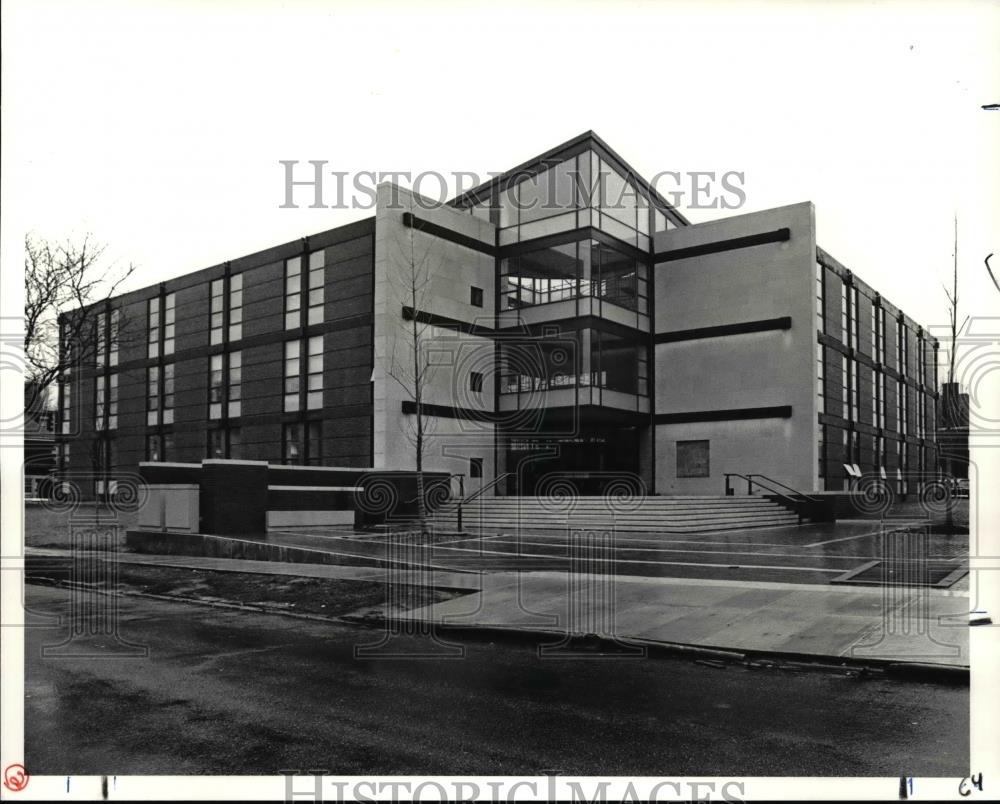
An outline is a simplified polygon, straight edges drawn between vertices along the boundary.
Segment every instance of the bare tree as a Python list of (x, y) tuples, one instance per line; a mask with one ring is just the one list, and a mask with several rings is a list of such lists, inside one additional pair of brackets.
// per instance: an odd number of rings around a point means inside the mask
[[(430, 361), (427, 347), (431, 326), (422, 314), (425, 298), (430, 286), (430, 264), (427, 251), (419, 256), (415, 245), (415, 222), (407, 228), (407, 235), (402, 247), (404, 270), (395, 280), (395, 301), (402, 302), (405, 326), (394, 329), (386, 372), (401, 388), (414, 405), (414, 448), (417, 490), (417, 514), (420, 532), (425, 533), (427, 515), (423, 469), (425, 442), (429, 428), (429, 419), (425, 414), (425, 394), (434, 368)], [(409, 211), (412, 216), (413, 203), (411, 198)]]
[(957, 337), (958, 296), (958, 262), (957, 258), (958, 246), (957, 214), (954, 219), (953, 275), (952, 288), (950, 292), (946, 284), (944, 290), (949, 303), (949, 317), (951, 336), (948, 379), (949, 384), (954, 382)]
[[(80, 242), (53, 243), (29, 234), (25, 238), (25, 268), (24, 335), (25, 381), (40, 396), (65, 370), (94, 358), (98, 349), (98, 341), (92, 335), (97, 318), (104, 308), (99, 302), (110, 299), (137, 267), (132, 264), (121, 270), (105, 260), (105, 246), (93, 243), (88, 235)], [(119, 312), (118, 328), (112, 331), (112, 346), (118, 342), (126, 328), (126, 323)], [(60, 325), (65, 329), (60, 340)]]

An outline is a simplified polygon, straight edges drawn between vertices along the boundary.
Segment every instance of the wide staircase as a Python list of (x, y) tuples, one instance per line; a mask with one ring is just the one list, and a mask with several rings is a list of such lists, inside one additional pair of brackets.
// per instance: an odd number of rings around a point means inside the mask
[[(481, 496), (461, 504), (461, 530), (474, 533), (525, 532), (614, 525), (616, 531), (658, 534), (701, 534), (801, 524), (799, 515), (774, 501), (756, 496), (651, 496), (620, 501), (607, 497), (576, 497), (560, 500), (547, 497), (503, 497)], [(428, 523), (439, 530), (459, 530), (459, 503), (454, 500), (435, 512)]]

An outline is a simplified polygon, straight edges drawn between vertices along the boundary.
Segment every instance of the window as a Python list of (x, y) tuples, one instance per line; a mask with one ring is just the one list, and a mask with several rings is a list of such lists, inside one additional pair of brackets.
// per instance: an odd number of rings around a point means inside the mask
[(647, 264), (616, 249), (594, 240), (557, 245), (528, 252), (501, 260), (502, 309), (514, 309), (570, 300), (580, 297), (592, 296), (642, 314), (648, 310), (647, 279)]
[(222, 459), (227, 458), (225, 441), (226, 430), (220, 429), (209, 430), (208, 439), (208, 448), (207, 457)]
[(209, 395), (209, 419), (216, 419), (221, 418), (222, 414), (223, 398), (223, 372), (224, 356), (221, 354), (211, 355), (210, 362)]
[(161, 462), (168, 461), (174, 450), (174, 438), (172, 433), (165, 433), (163, 434), (149, 434), (146, 438), (146, 456), (149, 461)]
[(321, 463), (321, 422), (312, 422), (285, 424), (283, 432), (283, 460), (284, 464), (309, 465), (317, 465)]
[(120, 311), (116, 309), (111, 312), (109, 341), (109, 366), (114, 367), (118, 366), (119, 356), (119, 348), (118, 346), (120, 326)]
[(108, 395), (107, 399), (108, 409), (108, 416), (107, 421), (108, 429), (112, 430), (117, 429), (118, 399), (118, 374), (114, 373), (107, 376), (108, 388)]
[(849, 379), (848, 358), (841, 356), (841, 365), (842, 371), (841, 375), (842, 383), (841, 393), (842, 405), (842, 416), (845, 420), (849, 418)]
[(877, 363), (881, 364), (885, 364), (886, 359), (885, 348), (885, 309), (879, 304), (873, 307), (873, 341), (874, 357)]
[(323, 408), (323, 336), (316, 336), (308, 338), (307, 387), (307, 409)]
[(227, 355), (219, 354), (210, 357), (209, 398), (209, 419), (220, 419), (225, 409), (227, 416), (232, 418), (241, 416), (241, 385), (242, 351), (236, 351)]
[(905, 376), (907, 372), (908, 353), (907, 330), (902, 319), (897, 319), (897, 360), (899, 373)]
[(481, 372), (476, 372), (474, 371), (470, 373), (470, 390), (474, 392), (482, 392), (484, 376)]
[(859, 370), (857, 360), (851, 360), (850, 393), (850, 421), (858, 421), (859, 409)]
[(896, 441), (896, 461), (898, 474), (900, 478), (898, 482), (897, 488), (898, 494), (906, 493), (906, 473), (907, 469), (906, 464), (906, 456), (905, 445), (902, 439)]
[(906, 383), (902, 380), (896, 380), (896, 429), (902, 437), (906, 435)]
[(860, 432), (855, 430), (845, 431), (845, 436), (847, 447), (848, 464), (861, 464), (860, 451)]
[(899, 422), (898, 427), (900, 434), (904, 436), (908, 434), (909, 428), (908, 393), (908, 387), (904, 381), (898, 381), (898, 402)]
[(917, 345), (918, 365), (918, 381), (922, 389), (926, 386), (926, 359), (925, 344), (922, 333), (918, 335)]
[(642, 313), (647, 313), (646, 265), (611, 247), (592, 241), (591, 246), (591, 272), (590, 295), (598, 297), (605, 301)]
[(885, 428), (886, 405), (885, 374), (878, 372), (876, 379), (873, 375), (875, 398), (875, 407), (874, 426), (880, 429)]
[(176, 293), (170, 293), (165, 296), (164, 338), (163, 351), (164, 355), (170, 355), (174, 353), (175, 347), (175, 315)]
[(469, 475), (470, 479), (479, 479), (483, 477), (483, 459), (480, 457), (473, 457), (469, 459)]
[(229, 354), (228, 358), (229, 362), (228, 371), (227, 399), (228, 405), (228, 417), (233, 418), (241, 416), (241, 389), (242, 367), (242, 351), (237, 351)]
[(851, 333), (851, 340), (850, 345), (853, 349), (858, 350), (860, 343), (860, 327), (858, 299), (859, 292), (857, 287), (853, 286), (850, 289), (850, 294), (851, 306), (850, 311)]
[(114, 494), (117, 486), (116, 481), (110, 478), (110, 473), (116, 463), (117, 458), (114, 439), (103, 437), (95, 443), (91, 458), (92, 462), (92, 468), (96, 474), (95, 481), (95, 491), (101, 497)]
[(317, 324), (323, 322), (324, 287), (325, 283), (325, 253), (322, 249), (310, 254), (309, 261), (309, 273), (308, 316), (307, 320), (309, 325)]
[(817, 382), (818, 410), (822, 414), (825, 410), (825, 376), (824, 353), (824, 348), (822, 344), (817, 344), (816, 350), (817, 372)]
[(107, 334), (106, 329), (107, 315), (103, 312), (96, 314), (95, 321), (95, 325), (94, 340), (96, 345), (95, 358), (96, 368), (100, 369), (104, 367), (105, 363), (107, 346)]
[(841, 288), (841, 340), (845, 345), (849, 345), (849, 322), (848, 299), (848, 285), (842, 281)]
[(229, 341), (236, 341), (242, 339), (243, 303), (243, 286), (242, 273), (229, 276), (229, 302), (230, 306), (229, 317)]
[(174, 420), (174, 363), (163, 365), (163, 424), (172, 424)]
[(677, 441), (676, 446), (676, 477), (681, 478), (692, 478), (709, 477), (709, 440), (695, 440), (693, 441)]
[(648, 392), (647, 347), (637, 339), (595, 329), (590, 329), (591, 347), (591, 371), (590, 384), (599, 387), (614, 391), (645, 396)]
[(240, 428), (216, 428), (208, 431), (208, 449), (207, 454), (208, 458), (227, 459), (238, 459), (240, 455)]
[(62, 381), (61, 390), (62, 397), (61, 416), (61, 430), (62, 434), (71, 434), (71, 405), (72, 385), (68, 377), (64, 377)]
[(160, 322), (160, 301), (159, 297), (147, 300), (148, 336), (148, 341), (147, 358), (155, 358), (159, 356)]
[(300, 409), (300, 381), (301, 363), (300, 359), (301, 341), (285, 341), (284, 372), (284, 412), (296, 411)]
[(484, 296), (483, 289), (473, 286), (470, 289), (470, 305), (481, 308), (484, 306)]
[(159, 368), (154, 366), (147, 368), (147, 425), (154, 426), (160, 424), (159, 415)]
[(210, 330), (210, 345), (217, 345), (223, 343), (224, 323), (224, 304), (225, 300), (224, 291), (224, 279), (220, 279), (212, 280), (211, 287)]
[(825, 269), (822, 263), (817, 261), (815, 274), (816, 282), (816, 305), (817, 329), (822, 332), (825, 331)]
[(101, 430), (105, 429), (105, 404), (107, 388), (107, 376), (99, 376), (96, 378), (95, 391), (95, 430)]
[(300, 326), (301, 293), (301, 257), (294, 257), (285, 262), (285, 300), (284, 304), (285, 318), (285, 329), (293, 329)]
[(926, 414), (926, 396), (922, 391), (918, 391), (918, 404), (919, 408), (917, 422), (917, 436), (921, 438), (925, 438)]

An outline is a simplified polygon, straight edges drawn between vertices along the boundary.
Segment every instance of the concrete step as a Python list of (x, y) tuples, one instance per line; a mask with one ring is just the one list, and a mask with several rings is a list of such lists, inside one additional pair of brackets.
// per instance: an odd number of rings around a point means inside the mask
[[(654, 535), (675, 535), (679, 534), (690, 535), (704, 535), (732, 531), (743, 531), (759, 528), (793, 526), (797, 524), (797, 520), (777, 519), (759, 519), (755, 520), (714, 523), (710, 525), (675, 525), (665, 524), (658, 527), (632, 527), (617, 523), (615, 528), (618, 533), (638, 533)], [(517, 526), (511, 523), (500, 523), (493, 525), (471, 525), (463, 522), (463, 530), (472, 533), (484, 533), (565, 531), (567, 526), (547, 523)], [(453, 525), (440, 527), (453, 528)]]
[[(652, 512), (641, 509), (634, 511), (615, 511), (607, 509), (559, 511), (521, 510), (500, 510), (487, 508), (475, 509), (463, 509), (463, 517), (500, 517), (577, 519), (575, 518), (634, 519), (657, 521), (664, 519), (685, 518), (704, 516), (712, 517), (743, 516), (788, 510), (780, 506), (769, 505), (751, 508), (722, 509), (718, 508), (698, 509), (689, 509), (667, 512)], [(433, 513), (434, 517), (456, 517), (458, 512), (455, 509)]]

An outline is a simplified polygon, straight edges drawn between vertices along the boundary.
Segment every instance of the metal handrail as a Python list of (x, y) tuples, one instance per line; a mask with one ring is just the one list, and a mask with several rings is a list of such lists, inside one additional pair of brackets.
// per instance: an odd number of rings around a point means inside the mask
[(800, 491), (781, 482), (762, 474), (757, 473), (753, 473), (747, 476), (751, 478), (759, 477), (772, 484), (780, 487), (812, 502), (820, 502), (820, 499)]
[(730, 477), (738, 477), (746, 480), (748, 484), (747, 495), (753, 495), (753, 484), (755, 483), (776, 496), (787, 501), (791, 504), (797, 515), (799, 524), (802, 524), (802, 515), (798, 508), (798, 504), (800, 501), (785, 494), (774, 488), (768, 488), (767, 484), (752, 479), (755, 477), (761, 477), (767, 479), (764, 475), (746, 475), (739, 473), (724, 473), (726, 484), (726, 492), (727, 496), (731, 496), (730, 485)]
[(457, 527), (460, 532), (463, 528), (463, 507), (468, 503), (479, 498), (486, 492), (496, 487), (502, 481), (516, 473), (513, 472), (505, 472), (483, 486), (475, 492), (467, 497), (460, 497), (457, 507)]
[(483, 495), (487, 491), (495, 487), (506, 478), (515, 474), (514, 472), (507, 472), (498, 476), (493, 480), (483, 486), (475, 492), (459, 500), (460, 504), (464, 504), (472, 501)]

